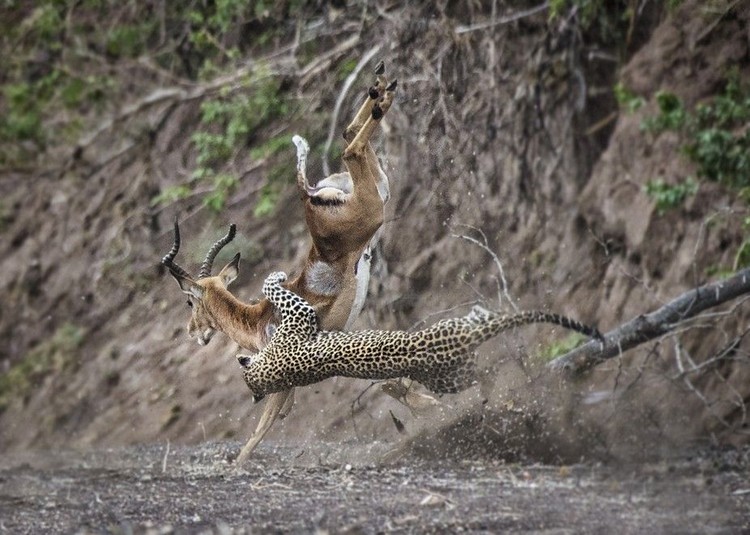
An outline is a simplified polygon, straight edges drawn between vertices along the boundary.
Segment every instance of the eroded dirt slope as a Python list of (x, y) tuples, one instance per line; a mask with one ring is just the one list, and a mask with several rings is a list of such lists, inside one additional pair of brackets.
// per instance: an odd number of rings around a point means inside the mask
[[(282, 131), (321, 140), (342, 83), (335, 66), (348, 58), (360, 58), (374, 46), (400, 81), (398, 101), (389, 113), (378, 148), (391, 177), (392, 195), (368, 304), (358, 325), (406, 329), (422, 319), (457, 313), (454, 307), (485, 297), (496, 307), (498, 271), (489, 254), (459, 236), (483, 237), (502, 262), (510, 293), (521, 307), (549, 309), (609, 328), (707, 279), (711, 266), (728, 266), (743, 239), (740, 221), (746, 209), (734, 191), (706, 182), (682, 208), (662, 215), (641, 188), (651, 178), (677, 179), (694, 172), (679, 153), (679, 140), (669, 133), (649, 138), (638, 126), (654, 109), (655, 91), (669, 88), (691, 105), (719, 92), (729, 65), (749, 76), (746, 1), (723, 13), (698, 9), (700, 2), (688, 2), (671, 12), (649, 3), (638, 13), (625, 47), (581, 30), (573, 17), (550, 20), (544, 12), (493, 25), (490, 10), (453, 11), (428, 5), (392, 6), (359, 27), (359, 14), (340, 14), (338, 44), (311, 60), (290, 49), (267, 60), (306, 112), (294, 122), (263, 125), (259, 137)], [(200, 98), (181, 93), (158, 101), (102, 130), (87, 146), (50, 157), (48, 167), (3, 172), (0, 190), (7, 208), (0, 252), (0, 284), (7, 296), (0, 313), (3, 364), (9, 374), (21, 361), (43, 361), (26, 386), (13, 391), (0, 416), (0, 441), (6, 450), (161, 442), (196, 442), (248, 436), (261, 409), (252, 405), (234, 359), (237, 348), (221, 335), (202, 349), (186, 338), (184, 326), (189, 314), (176, 285), (157, 265), (171, 243), (171, 220), (179, 212), (183, 221), (183, 264), (195, 266), (229, 221), (238, 223), (239, 237), (217, 265), (239, 250), (246, 260), (234, 291), (245, 300), (257, 296), (263, 276), (275, 269), (292, 270), (307, 249), (302, 211), (289, 187), (271, 216), (259, 220), (251, 214), (269, 170), (243, 155), (233, 162), (243, 177), (219, 216), (201, 208), (197, 197), (164, 206), (151, 204), (155, 195), (192, 173), (196, 152), (189, 135), (196, 127)], [(420, 454), (487, 455), (509, 459), (571, 460), (584, 456), (655, 455), (708, 437), (727, 444), (747, 441), (745, 402), (749, 396), (747, 342), (741, 338), (733, 357), (701, 377), (693, 390), (675, 375), (674, 339), (639, 349), (574, 383), (545, 375), (537, 355), (566, 334), (548, 329), (529, 329), (486, 344), (482, 356), (489, 372), (480, 388), (441, 400), (444, 406), (419, 419), (376, 389), (361, 381), (337, 379), (301, 390), (295, 411), (269, 437), (276, 442), (383, 439)], [(747, 308), (739, 307), (715, 324), (683, 333), (679, 344), (699, 363), (710, 358), (747, 324)], [(635, 115), (619, 111), (611, 91), (618, 79), (647, 102)], [(339, 130), (358, 103), (371, 75), (363, 73), (344, 101)], [(130, 97), (136, 104), (157, 88), (147, 83)], [(288, 145), (288, 177), (294, 177), (294, 152)], [(406, 425), (406, 436), (393, 425), (392, 414)], [(617, 57), (627, 64), (617, 72)]]

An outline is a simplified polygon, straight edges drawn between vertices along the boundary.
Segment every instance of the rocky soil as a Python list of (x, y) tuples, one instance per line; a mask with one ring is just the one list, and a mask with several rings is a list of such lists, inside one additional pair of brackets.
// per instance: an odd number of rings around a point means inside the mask
[(567, 466), (521, 465), (482, 461), (384, 463), (377, 460), (382, 444), (362, 448), (352, 443), (301, 448), (262, 446), (251, 464), (237, 473), (227, 461), (241, 444), (224, 441), (194, 447), (159, 445), (91, 451), (84, 454), (71, 452), (28, 456), (0, 469), (0, 531), (11, 533), (59, 532), (64, 533), (281, 533), (477, 532), (504, 533), (743, 533), (750, 529), (750, 485), (747, 480), (748, 452), (706, 452), (691, 459), (671, 459), (652, 464), (621, 465), (615, 468), (597, 464), (580, 464)]

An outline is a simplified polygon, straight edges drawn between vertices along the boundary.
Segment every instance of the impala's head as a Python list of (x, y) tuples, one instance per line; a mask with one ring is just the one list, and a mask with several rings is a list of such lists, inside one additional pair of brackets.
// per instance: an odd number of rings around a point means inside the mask
[(211, 307), (211, 300), (217, 291), (225, 290), (231, 282), (235, 280), (238, 274), (240, 256), (239, 252), (215, 277), (211, 275), (213, 261), (220, 250), (234, 238), (236, 230), (235, 224), (230, 225), (228, 233), (222, 238), (213, 244), (201, 266), (198, 276), (194, 278), (173, 261), (180, 248), (180, 237), (178, 223), (175, 219), (174, 228), (174, 243), (172, 249), (164, 257), (161, 262), (167, 268), (178, 283), (181, 289), (187, 296), (187, 304), (192, 310), (191, 316), (188, 326), (188, 333), (190, 337), (195, 337), (200, 345), (207, 345), (218, 328), (217, 322)]

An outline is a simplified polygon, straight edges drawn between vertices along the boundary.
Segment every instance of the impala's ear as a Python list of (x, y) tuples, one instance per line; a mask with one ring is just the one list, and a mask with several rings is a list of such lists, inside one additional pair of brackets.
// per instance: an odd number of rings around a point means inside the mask
[(202, 299), (203, 291), (202, 287), (197, 284), (192, 278), (183, 275), (170, 268), (170, 273), (177, 282), (184, 293), (192, 296), (199, 300)]
[(230, 283), (234, 281), (237, 277), (239, 273), (240, 253), (237, 253), (231, 261), (220, 271), (219, 276), (223, 283), (225, 287), (228, 287)]

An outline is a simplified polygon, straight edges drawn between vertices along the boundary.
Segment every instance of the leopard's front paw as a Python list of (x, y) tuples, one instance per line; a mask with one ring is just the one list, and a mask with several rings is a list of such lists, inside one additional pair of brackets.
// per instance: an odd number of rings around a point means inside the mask
[(269, 274), (266, 280), (266, 284), (279, 284), (284, 282), (287, 280), (287, 276), (285, 272), (274, 272)]

